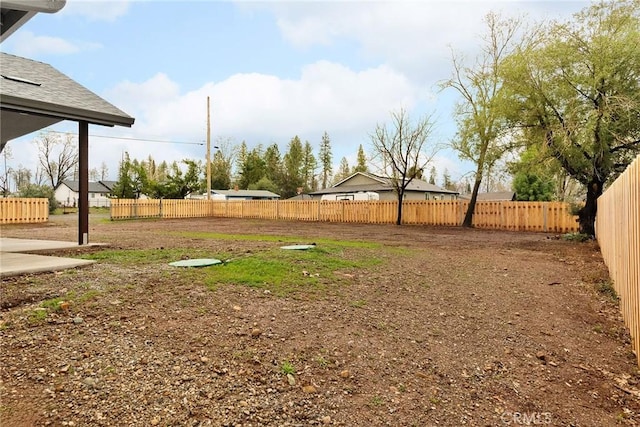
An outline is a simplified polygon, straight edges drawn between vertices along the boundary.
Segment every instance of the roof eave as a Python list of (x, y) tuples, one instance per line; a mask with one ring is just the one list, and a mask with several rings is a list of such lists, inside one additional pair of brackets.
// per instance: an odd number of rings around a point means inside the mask
[(49, 13), (55, 13), (61, 10), (66, 5), (66, 0), (3, 0), (2, 7), (6, 9), (10, 9), (27, 11)]
[(57, 105), (35, 100), (26, 99), (14, 97), (10, 95), (4, 95), (0, 101), (0, 108), (14, 111), (59, 118), (64, 120), (85, 121), (94, 124), (109, 126), (121, 126), (130, 127), (134, 124), (135, 119), (127, 115), (116, 115), (107, 113), (92, 111), (66, 106)]

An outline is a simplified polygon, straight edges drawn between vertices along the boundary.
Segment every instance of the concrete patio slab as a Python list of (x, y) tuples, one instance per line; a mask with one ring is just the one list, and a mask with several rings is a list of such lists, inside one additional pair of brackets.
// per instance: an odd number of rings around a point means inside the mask
[(5, 238), (0, 238), (0, 277), (4, 277), (32, 273), (57, 271), (89, 265), (96, 261), (49, 256), (26, 254), (23, 252), (30, 252), (45, 251), (76, 248), (83, 247), (73, 242), (29, 239)]
[(87, 260), (46, 256), (5, 252), (0, 253), (0, 277), (4, 277), (30, 273), (58, 271), (73, 268), (89, 265), (96, 261), (91, 260)]
[(29, 252), (45, 250), (53, 250), (75, 248), (79, 247), (78, 243), (63, 241), (40, 240), (30, 239), (7, 238), (3, 237), (0, 240), (0, 252)]

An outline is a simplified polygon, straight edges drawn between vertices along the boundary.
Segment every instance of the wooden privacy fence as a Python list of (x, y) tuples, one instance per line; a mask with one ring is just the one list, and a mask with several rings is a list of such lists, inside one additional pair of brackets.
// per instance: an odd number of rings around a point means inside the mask
[(629, 328), (633, 341), (633, 346), (640, 367), (640, 155), (635, 160), (626, 170), (604, 193), (598, 200), (598, 208), (596, 224), (596, 234), (605, 263), (608, 267), (614, 288), (620, 299), (620, 306), (625, 322)]
[(46, 198), (0, 198), (0, 224), (34, 223), (47, 222), (49, 215), (49, 200)]
[[(268, 201), (246, 200), (239, 201), (151, 199), (142, 200), (122, 199), (113, 199), (111, 203), (111, 219), (221, 217), (354, 223), (391, 224), (395, 223), (397, 211), (397, 201), (321, 201), (317, 200), (301, 201)], [(535, 231), (561, 233), (577, 231), (578, 227), (575, 216), (571, 215), (568, 204), (559, 202), (477, 202), (473, 223), (478, 228), (520, 231)], [(457, 226), (461, 225), (468, 205), (468, 201), (404, 201), (403, 206), (403, 224)]]

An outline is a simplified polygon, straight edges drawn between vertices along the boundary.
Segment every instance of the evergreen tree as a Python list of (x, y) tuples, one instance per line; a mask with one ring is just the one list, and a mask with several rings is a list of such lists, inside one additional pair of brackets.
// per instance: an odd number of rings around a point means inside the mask
[(317, 162), (315, 157), (313, 153), (313, 148), (310, 143), (306, 141), (304, 146), (303, 153), (303, 161), (302, 172), (304, 184), (304, 192), (307, 193), (311, 191), (315, 191), (317, 188), (317, 183), (316, 179), (315, 170), (317, 166)]
[(333, 173), (332, 166), (333, 157), (331, 149), (331, 142), (329, 136), (325, 130), (322, 138), (319, 151), (319, 159), (321, 167), (321, 182), (322, 188), (327, 188), (330, 182), (330, 179)]
[(245, 141), (243, 141), (237, 149), (236, 158), (236, 162), (237, 170), (241, 171), (242, 170), (242, 166), (246, 160), (246, 158), (248, 154), (248, 150), (247, 145)]
[(299, 193), (299, 189), (304, 188), (304, 177), (302, 173), (304, 162), (304, 157), (303, 146), (298, 136), (295, 136), (289, 143), (288, 151), (284, 157), (284, 167), (285, 179), (282, 186), (282, 198), (284, 199), (292, 197)]
[(353, 172), (368, 172), (367, 162), (367, 158), (363, 148), (362, 144), (360, 144), (358, 149), (357, 156), (357, 165), (354, 167)]
[(128, 152), (125, 152), (122, 160), (119, 165), (118, 178), (116, 183), (112, 189), (111, 194), (114, 197), (122, 199), (134, 199), (135, 193), (131, 176), (132, 163)]
[(451, 176), (446, 168), (443, 173), (443, 188), (447, 189), (448, 190), (455, 190), (456, 186), (454, 182), (451, 180)]
[(242, 189), (248, 189), (250, 185), (255, 184), (266, 175), (266, 168), (265, 161), (263, 158), (262, 146), (259, 145), (245, 154), (243, 163), (241, 164), (240, 175), (238, 182), (238, 186)]
[(520, 172), (515, 175), (513, 185), (513, 189), (516, 193), (516, 199), (520, 201), (550, 201), (553, 197), (553, 182), (541, 176), (532, 173)]
[(433, 185), (436, 185), (436, 180), (437, 172), (435, 167), (433, 165), (430, 170), (429, 183)]
[(281, 156), (277, 143), (274, 143), (267, 147), (264, 154), (265, 168), (265, 176), (277, 189), (276, 193), (280, 194), (280, 187), (283, 182), (283, 178), (284, 174)]
[(182, 199), (189, 194), (196, 193), (201, 193), (203, 190), (202, 184), (203, 166), (200, 162), (186, 159), (181, 162), (187, 166), (187, 170), (183, 171), (175, 160), (170, 166), (167, 178), (164, 182), (158, 184), (157, 189), (157, 197), (172, 199)]
[(334, 184), (337, 183), (350, 176), (351, 174), (350, 166), (346, 157), (342, 157), (342, 158), (340, 162), (338, 170), (334, 177)]
[(218, 190), (223, 190), (231, 188), (231, 163), (226, 160), (222, 152), (218, 150), (214, 153), (212, 161), (211, 188)]

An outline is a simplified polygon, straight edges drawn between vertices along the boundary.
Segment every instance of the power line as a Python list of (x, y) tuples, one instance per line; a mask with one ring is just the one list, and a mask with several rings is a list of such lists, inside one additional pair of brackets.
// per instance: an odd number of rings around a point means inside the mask
[[(176, 141), (161, 140), (141, 138), (108, 136), (104, 135), (91, 134), (88, 136), (110, 139), (116, 139), (138, 141), (146, 142), (165, 143), (174, 144), (193, 145), (197, 145), (202, 146), (206, 144), (203, 142)], [(77, 134), (72, 132), (68, 132), (56, 131), (50, 130), (49, 132), (61, 134), (72, 135), (76, 136)]]

